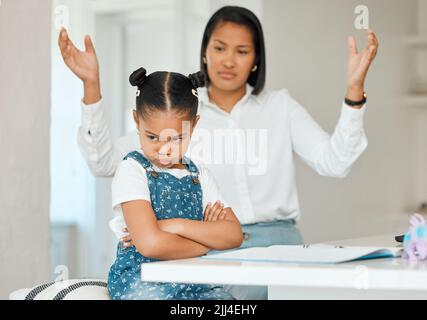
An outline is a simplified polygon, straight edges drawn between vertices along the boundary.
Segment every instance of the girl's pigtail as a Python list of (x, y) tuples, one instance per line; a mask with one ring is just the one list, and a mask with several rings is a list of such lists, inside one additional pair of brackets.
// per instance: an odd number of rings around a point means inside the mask
[(203, 73), (199, 71), (199, 72), (191, 74), (188, 77), (190, 80), (192, 84), (193, 89), (197, 89), (205, 86), (206, 82), (206, 78), (204, 74)]
[(141, 88), (143, 84), (147, 79), (147, 70), (141, 67), (130, 75), (129, 80), (130, 84), (135, 87)]

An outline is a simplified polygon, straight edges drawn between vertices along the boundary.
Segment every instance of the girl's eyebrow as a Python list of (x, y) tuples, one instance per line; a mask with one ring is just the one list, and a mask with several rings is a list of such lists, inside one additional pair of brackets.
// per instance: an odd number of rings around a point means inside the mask
[[(160, 136), (147, 130), (144, 130), (147, 134), (152, 135), (158, 137)], [(177, 135), (178, 137), (182, 137), (184, 135), (182, 133)]]
[[(236, 47), (243, 48), (249, 48), (252, 46), (250, 45), (240, 45)], [(223, 45), (227, 45), (227, 44), (221, 41), (222, 40), (214, 39), (214, 41), (218, 42)]]
[(144, 131), (148, 134), (156, 136), (158, 136), (158, 135), (154, 133), (144, 129)]

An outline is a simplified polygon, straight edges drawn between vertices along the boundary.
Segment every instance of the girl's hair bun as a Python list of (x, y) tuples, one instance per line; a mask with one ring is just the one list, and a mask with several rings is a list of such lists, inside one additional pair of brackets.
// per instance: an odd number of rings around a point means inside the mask
[(205, 75), (201, 72), (199, 70), (199, 72), (191, 74), (188, 77), (190, 80), (194, 89), (200, 88), (205, 86), (206, 82), (206, 80)]
[(129, 78), (129, 81), (131, 85), (140, 88), (147, 78), (147, 73), (146, 69), (145, 69), (141, 67), (142, 68), (140, 68), (132, 73)]

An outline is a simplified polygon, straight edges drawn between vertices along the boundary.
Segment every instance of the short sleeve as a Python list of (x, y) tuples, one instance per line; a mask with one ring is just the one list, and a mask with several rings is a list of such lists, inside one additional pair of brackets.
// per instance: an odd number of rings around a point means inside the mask
[(209, 169), (203, 165), (197, 165), (199, 170), (200, 174), (199, 178), (201, 183), (203, 195), (203, 212), (209, 202), (213, 204), (217, 201), (221, 201), (224, 205), (224, 208), (228, 208), (230, 207), (222, 195), (220, 191), (217, 183), (215, 179)]
[(137, 200), (145, 200), (151, 203), (149, 188), (145, 170), (138, 162), (130, 158), (120, 163), (112, 183), (112, 204), (114, 212), (117, 215), (122, 216), (121, 204), (127, 202)]

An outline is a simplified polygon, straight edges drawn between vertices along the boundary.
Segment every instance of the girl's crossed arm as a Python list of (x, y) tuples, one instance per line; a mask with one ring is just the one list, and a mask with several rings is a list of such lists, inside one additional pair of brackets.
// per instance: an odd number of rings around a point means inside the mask
[(163, 260), (183, 259), (196, 257), (204, 255), (210, 250), (210, 248), (190, 239), (185, 238), (179, 235), (167, 232), (160, 229), (158, 222), (153, 210), (150, 202), (143, 200), (137, 200), (124, 203), (121, 205), (128, 230), (134, 246), (136, 247), (137, 251), (148, 258)]
[[(224, 209), (222, 205), (218, 200), (213, 206), (208, 205), (204, 214), (204, 221), (189, 220), (183, 219), (170, 219), (157, 221), (158, 227), (164, 232), (177, 235), (198, 243), (202, 248), (218, 250), (225, 250), (235, 248), (240, 246), (243, 240), (241, 226), (233, 211), (230, 208)], [(131, 234), (121, 239), (124, 247), (133, 246), (135, 242)], [(208, 252), (202, 251), (200, 255), (199, 246), (194, 245), (195, 250), (194, 253), (198, 256), (203, 255)], [(130, 232), (126, 226), (123, 230), (125, 232)]]
[(242, 231), (240, 223), (231, 208), (224, 209), (222, 204), (218, 201), (212, 206), (208, 205), (205, 211), (204, 217), (204, 221), (181, 219), (173, 219), (161, 221), (158, 222), (161, 229), (170, 232), (197, 242), (205, 246), (215, 250), (225, 250), (240, 247), (242, 243), (243, 239)]

